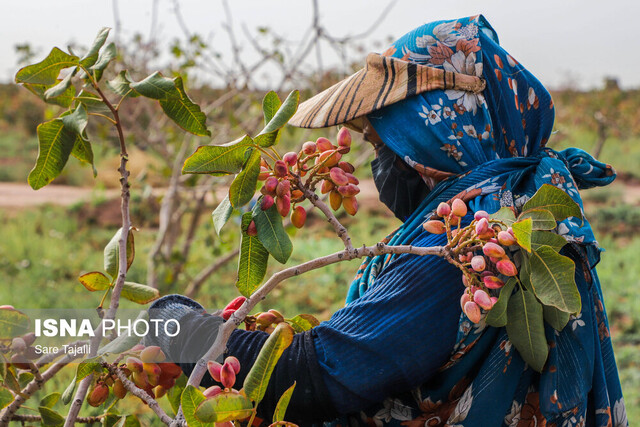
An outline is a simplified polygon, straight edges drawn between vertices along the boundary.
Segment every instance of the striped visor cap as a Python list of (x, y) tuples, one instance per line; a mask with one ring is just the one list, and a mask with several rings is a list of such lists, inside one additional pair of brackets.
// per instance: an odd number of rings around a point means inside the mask
[(357, 131), (362, 131), (361, 117), (402, 100), (427, 91), (438, 90), (455, 90), (481, 94), (485, 87), (485, 80), (479, 77), (425, 65), (375, 53), (367, 55), (366, 64), (364, 68), (301, 104), (289, 123), (294, 126), (306, 128), (320, 128), (343, 124)]

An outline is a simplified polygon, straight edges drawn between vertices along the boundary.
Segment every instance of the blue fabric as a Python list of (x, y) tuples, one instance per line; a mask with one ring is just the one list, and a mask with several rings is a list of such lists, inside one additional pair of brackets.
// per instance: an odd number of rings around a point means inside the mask
[[(319, 361), (328, 374), (327, 384), (331, 392), (375, 401), (416, 381), (430, 380), (408, 396), (387, 398), (381, 406), (361, 415), (362, 419), (385, 424), (426, 425), (427, 420), (455, 425), (517, 425), (527, 419), (559, 425), (627, 425), (623, 399), (613, 356), (600, 285), (594, 268), (600, 253), (588, 221), (580, 222), (571, 217), (558, 224), (557, 231), (575, 245), (571, 257), (579, 264), (586, 257), (585, 267), (576, 266), (576, 279), (582, 298), (582, 310), (559, 334), (549, 328), (546, 335), (551, 345), (549, 361), (541, 375), (530, 370), (511, 346), (504, 330), (471, 323), (462, 313), (457, 320), (457, 338), (451, 347), (450, 312), (457, 310), (462, 287), (460, 273), (451, 270), (444, 261), (421, 260), (405, 256), (379, 256), (364, 261), (348, 293), (347, 306), (318, 328), (316, 347)], [(427, 178), (433, 169), (456, 174), (438, 184), (411, 217), (386, 241), (392, 244), (432, 245), (435, 240), (422, 227), (439, 203), (461, 196), (473, 210), (497, 211), (502, 206), (521, 207), (542, 184), (552, 184), (564, 191), (583, 207), (578, 189), (610, 184), (615, 178), (615, 171), (578, 148), (558, 152), (545, 148), (554, 120), (553, 102), (547, 90), (520, 64), (498, 45), (498, 37), (482, 15), (450, 21), (439, 21), (422, 26), (396, 41), (386, 54), (427, 65), (482, 77), (488, 83), (483, 95), (451, 90), (427, 92), (407, 99), (367, 116), (384, 143)], [(354, 371), (357, 359), (370, 370), (372, 378), (362, 379), (362, 369)], [(418, 316), (424, 327), (417, 332), (407, 311)], [(339, 409), (348, 409), (349, 403), (334, 402)], [(444, 363), (434, 378), (437, 361)], [(443, 352), (449, 352), (449, 361), (442, 361)]]

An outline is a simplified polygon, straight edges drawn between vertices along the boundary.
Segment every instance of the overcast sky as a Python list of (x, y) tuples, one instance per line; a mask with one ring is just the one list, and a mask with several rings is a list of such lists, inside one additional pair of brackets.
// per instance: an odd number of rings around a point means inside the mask
[[(376, 32), (363, 42), (368, 51), (380, 51), (381, 47), (374, 44), (374, 40), (383, 40), (390, 36), (396, 38), (424, 23), (434, 20), (462, 17), (482, 13), (498, 32), (502, 46), (531, 71), (545, 84), (551, 87), (573, 85), (583, 88), (600, 86), (605, 76), (617, 77), (624, 87), (640, 87), (640, 43), (636, 35), (640, 3), (632, 0), (542, 0), (525, 1), (487, 0), (432, 1), (422, 0), (398, 0), (395, 5), (380, 24)], [(38, 60), (44, 57), (53, 45), (65, 47), (71, 40), (83, 45), (89, 44), (101, 26), (114, 26), (112, 0), (35, 0), (5, 1), (0, 19), (0, 81), (11, 81), (17, 67), (14, 45), (27, 42), (39, 50)], [(311, 0), (229, 0), (235, 24), (241, 36), (240, 24), (244, 24), (252, 30), (260, 26), (270, 26), (292, 41), (301, 39), (311, 20)], [(332, 35), (341, 36), (365, 31), (390, 0), (319, 0), (323, 23)], [(217, 46), (224, 52), (228, 51), (228, 41), (221, 27), (224, 16), (221, 0), (180, 0), (182, 14), (191, 31), (206, 36), (213, 35)], [(153, 0), (118, 0), (123, 37), (138, 32), (149, 33)], [(173, 0), (157, 0), (158, 35), (168, 40), (182, 35), (173, 13)], [(331, 54), (327, 48), (326, 57), (329, 62)]]

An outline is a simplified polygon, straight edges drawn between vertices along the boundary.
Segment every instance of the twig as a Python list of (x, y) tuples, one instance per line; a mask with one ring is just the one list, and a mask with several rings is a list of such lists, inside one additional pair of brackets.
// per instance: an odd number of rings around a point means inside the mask
[[(42, 417), (38, 415), (32, 415), (16, 414), (12, 416), (11, 421), (28, 422), (42, 422)], [(100, 423), (104, 417), (104, 414), (99, 416), (87, 417), (76, 417), (76, 423), (89, 424)]]
[(191, 282), (185, 290), (185, 295), (191, 298), (195, 297), (204, 283), (210, 276), (236, 257), (239, 252), (239, 248), (236, 249), (227, 254), (216, 259), (207, 267), (200, 272)]
[(322, 211), (322, 212), (326, 217), (328, 221), (334, 229), (338, 237), (340, 237), (344, 244), (346, 252), (349, 252), (354, 250), (348, 231), (339, 221), (328, 205), (321, 200), (318, 195), (302, 185), (300, 180), (296, 180), (300, 183), (298, 186), (304, 194), (307, 199), (315, 206)]
[(173, 419), (167, 415), (165, 411), (160, 406), (158, 402), (144, 390), (139, 388), (131, 381), (127, 378), (120, 368), (117, 368), (112, 365), (106, 364), (102, 365), (107, 368), (112, 375), (115, 374), (122, 382), (124, 386), (130, 393), (144, 401), (157, 415), (164, 424), (170, 425)]

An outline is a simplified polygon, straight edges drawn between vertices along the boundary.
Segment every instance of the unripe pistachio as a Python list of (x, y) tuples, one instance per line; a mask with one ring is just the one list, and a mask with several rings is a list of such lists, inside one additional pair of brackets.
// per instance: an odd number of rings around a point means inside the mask
[(279, 181), (276, 177), (271, 176), (266, 179), (264, 184), (264, 188), (267, 193), (268, 194), (273, 195), (271, 196), (275, 195), (276, 189), (278, 185)]
[(506, 276), (512, 277), (517, 275), (518, 272), (517, 269), (512, 261), (508, 259), (502, 259), (496, 263), (496, 269), (502, 274)]
[(438, 206), (436, 210), (436, 214), (441, 217), (443, 217), (448, 216), (451, 212), (451, 208), (449, 204), (444, 202), (441, 202)]
[(477, 235), (483, 235), (488, 232), (489, 228), (489, 224), (487, 219), (486, 218), (482, 218), (476, 223), (475, 230)]
[(491, 296), (490, 298), (492, 305), (492, 306), (496, 304), (498, 301), (498, 297)]
[(291, 197), (294, 199), (298, 199), (304, 196), (304, 194), (301, 190), (297, 189), (291, 191)]
[(454, 226), (457, 226), (460, 222), (460, 217), (453, 215), (452, 214), (449, 218), (449, 223)]
[(102, 383), (98, 383), (94, 388), (90, 395), (89, 395), (87, 399), (87, 403), (91, 406), (95, 407), (99, 406), (104, 403), (107, 399), (109, 394), (109, 389), (106, 385)]
[(232, 365), (226, 362), (225, 362), (221, 368), (220, 377), (220, 381), (225, 388), (232, 388), (235, 383), (236, 377), (235, 371)]
[(481, 313), (480, 308), (476, 303), (472, 301), (467, 301), (469, 302), (466, 302), (463, 310), (469, 319), (471, 321), (474, 323), (478, 323), (481, 319)]
[(480, 234), (479, 232), (478, 234), (478, 238), (482, 239), (480, 240), (490, 241), (494, 238), (495, 234), (495, 232), (492, 228), (488, 228), (485, 233)]
[(296, 206), (293, 210), (291, 214), (291, 223), (297, 228), (302, 228), (304, 225), (306, 221), (307, 214), (305, 209), (301, 206)]
[(147, 376), (144, 372), (133, 372), (132, 375), (132, 380), (137, 387), (147, 390), (150, 386)]
[(213, 379), (217, 382), (220, 382), (221, 376), (220, 378), (222, 366), (220, 363), (213, 361), (209, 361), (207, 364), (207, 368), (209, 373)]
[(258, 180), (260, 181), (264, 181), (265, 180), (269, 177), (270, 173), (270, 170), (267, 168), (263, 166), (260, 166), (260, 171), (258, 176)]
[(499, 289), (503, 287), (504, 286), (504, 282), (502, 280), (495, 276), (486, 276), (482, 279), (485, 286), (490, 289)]
[(517, 242), (515, 238), (512, 234), (507, 231), (500, 231), (498, 234), (498, 242), (502, 245), (506, 246), (510, 246), (516, 244)]
[(140, 360), (145, 363), (156, 363), (164, 361), (166, 357), (159, 346), (149, 346), (140, 352)]
[(27, 345), (23, 338), (19, 337), (13, 338), (13, 339), (11, 343), (11, 350), (15, 353), (21, 353), (26, 350), (27, 346)]
[(341, 186), (347, 185), (349, 182), (349, 180), (346, 174), (343, 170), (338, 167), (334, 167), (330, 169), (330, 177), (331, 179), (336, 185)]
[(272, 313), (268, 312), (264, 312), (257, 316), (256, 321), (259, 325), (264, 326), (268, 326), (275, 322), (276, 320), (276, 316)]
[[(233, 313), (245, 303), (247, 297), (242, 296), (238, 296), (227, 305), (223, 310), (222, 316), (224, 320), (228, 320)], [(252, 223), (256, 224), (251, 220), (250, 227)], [(249, 234), (249, 229), (247, 229), (247, 234)], [(256, 232), (257, 235), (257, 229)]]
[(329, 198), (330, 204), (333, 210), (336, 211), (339, 209), (342, 204), (342, 195), (336, 190), (330, 192)]
[[(357, 201), (355, 197), (349, 197), (345, 196), (344, 198), (343, 196), (342, 204), (345, 210), (348, 214), (353, 216), (357, 213), (358, 209), (358, 205)], [(353, 184), (348, 184), (351, 185)]]
[(474, 271), (481, 272), (486, 269), (486, 261), (484, 257), (479, 255), (478, 256), (474, 256), (471, 261), (471, 265)]
[(161, 372), (159, 366), (155, 363), (143, 363), (143, 369), (147, 376), (147, 380), (152, 387), (158, 385), (159, 380)]
[(315, 142), (311, 141), (308, 141), (303, 144), (302, 148), (302, 152), (307, 155), (311, 155), (315, 153), (317, 148)]
[(349, 131), (346, 127), (342, 127), (339, 131), (337, 137), (337, 142), (339, 146), (346, 147), (350, 147), (351, 145), (352, 140), (351, 135)]
[(36, 340), (36, 336), (34, 332), (31, 332), (26, 334), (21, 337), (24, 341), (27, 347), (31, 346), (35, 341)]
[(483, 253), (487, 256), (491, 257), (500, 258), (504, 256), (505, 255), (505, 251), (502, 247), (497, 244), (491, 242), (487, 242), (483, 247)]
[(359, 194), (360, 190), (356, 185), (352, 184), (349, 184), (341, 186), (338, 187), (338, 191), (342, 196), (347, 197), (352, 197), (358, 194)]
[(477, 290), (474, 294), (473, 298), (474, 302), (482, 308), (486, 310), (490, 310), (492, 308), (493, 304), (491, 301), (490, 296), (483, 290)]
[(480, 221), (482, 218), (489, 219), (489, 215), (486, 211), (482, 210), (481, 210), (474, 212), (474, 219), (478, 221)]
[(262, 211), (269, 209), (275, 202), (274, 198), (270, 195), (267, 194), (262, 197), (261, 206)]
[(284, 317), (279, 311), (274, 309), (271, 309), (267, 311), (275, 316), (275, 321), (274, 319), (273, 323), (280, 323), (284, 321)]
[(347, 177), (349, 183), (356, 185), (360, 184), (359, 183), (359, 180), (351, 173), (345, 173)]
[(127, 394), (127, 390), (121, 380), (119, 378), (114, 382), (113, 389), (114, 395), (119, 399), (123, 399), (126, 395)]
[(228, 356), (224, 361), (225, 364), (229, 364), (232, 366), (235, 373), (238, 374), (241, 368), (239, 360), (236, 357), (232, 356)]
[[(464, 311), (464, 307), (466, 303), (470, 301), (470, 296), (468, 292), (466, 291), (461, 295), (460, 302), (461, 307)], [(465, 277), (464, 275), (463, 277)]]
[(290, 196), (288, 195), (284, 195), (286, 196), (276, 198), (276, 204), (277, 210), (282, 217), (286, 217), (289, 214), (291, 202), (290, 204)]
[(143, 363), (140, 359), (133, 357), (128, 357), (126, 360), (126, 367), (133, 373), (141, 373), (143, 370)]
[(281, 180), (283, 181), (280, 181), (276, 188), (276, 194), (278, 197), (282, 197), (290, 195), (290, 191), (291, 185), (290, 181), (286, 180)]
[(464, 217), (467, 213), (468, 210), (466, 204), (460, 199), (454, 199), (452, 203), (451, 208), (453, 215), (455, 215), (459, 217)]
[(344, 154), (349, 153), (351, 148), (349, 147), (343, 146), (339, 146), (337, 149), (337, 150), (340, 154)]
[(423, 228), (427, 231), (433, 234), (442, 234), (446, 231), (444, 223), (440, 221), (436, 220), (428, 220), (430, 221), (426, 221), (423, 225)]
[(167, 362), (157, 364), (160, 366), (162, 372), (161, 376), (167, 376), (171, 378), (177, 378), (181, 375), (182, 371), (181, 367), (175, 363)]
[(350, 163), (345, 161), (342, 161), (338, 163), (338, 165), (341, 169), (347, 173), (352, 173), (355, 171), (355, 167), (351, 164)]
[(11, 358), (11, 362), (16, 368), (21, 369), (30, 369), (30, 364), (28, 360), (22, 355), (18, 354), (13, 354)]
[[(258, 232), (257, 231), (257, 227), (254, 221), (252, 220), (249, 224), (246, 231), (247, 235), (253, 237), (257, 236)], [(273, 203), (274, 202), (270, 203), (273, 204)]]
[(334, 149), (333, 145), (328, 139), (323, 137), (319, 137), (316, 141), (316, 146), (318, 151), (323, 152)]
[(162, 397), (167, 393), (168, 389), (166, 388), (162, 385), (157, 385), (153, 390), (154, 394), (156, 399), (160, 399)]
[(297, 153), (293, 152), (289, 152), (284, 155), (282, 159), (286, 164), (290, 166), (294, 166), (297, 163), (298, 157)]
[(342, 154), (341, 154), (335, 150), (330, 150), (322, 153), (316, 160), (316, 164), (323, 163), (327, 167), (331, 167), (336, 166), (339, 162), (341, 158)]
[(335, 187), (334, 183), (327, 179), (326, 179), (322, 181), (321, 189), (321, 193), (324, 194), (328, 193), (329, 192), (335, 188)]
[(288, 169), (286, 164), (285, 162), (281, 160), (277, 160), (274, 165), (274, 175), (277, 177), (281, 178), (285, 177), (288, 173)]
[(213, 397), (219, 394), (223, 391), (221, 387), (217, 385), (215, 385), (206, 389), (203, 393), (204, 396), (208, 399)]

